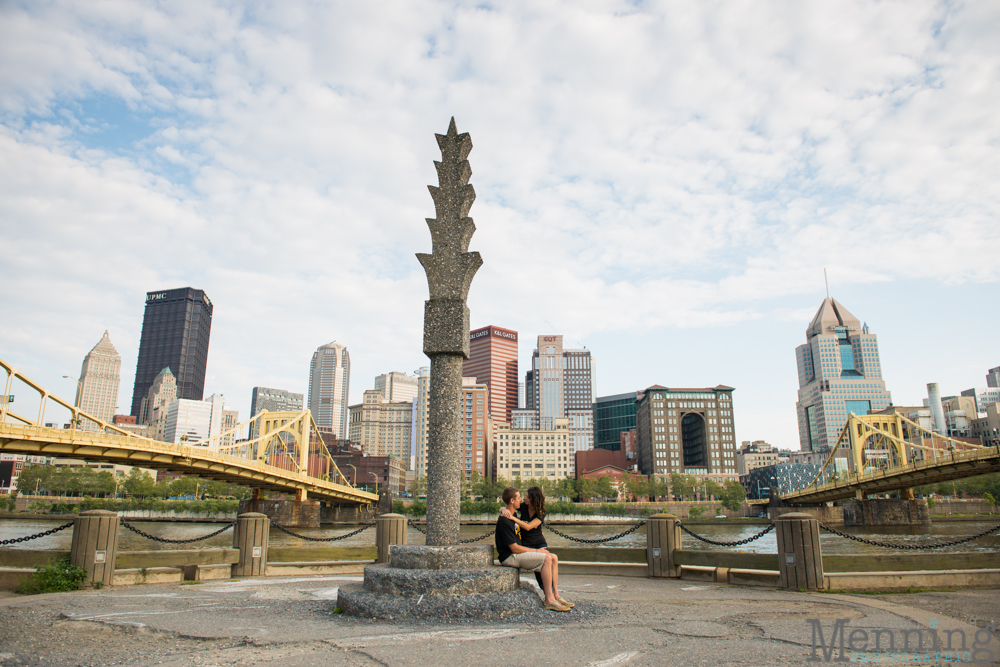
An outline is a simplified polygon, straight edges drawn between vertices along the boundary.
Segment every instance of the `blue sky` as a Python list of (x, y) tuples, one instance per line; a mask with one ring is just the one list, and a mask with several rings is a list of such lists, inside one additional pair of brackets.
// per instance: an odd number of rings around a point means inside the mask
[(429, 251), (435, 132), (444, 132), (451, 116), (473, 137), (474, 241), (485, 261), (469, 294), (474, 326), (494, 324), (520, 331), (522, 365), (540, 334), (559, 333), (590, 348), (599, 363), (598, 394), (615, 394), (652, 385), (735, 386), (737, 436), (797, 449), (794, 350), (824, 295), (823, 267), (829, 271), (831, 293), (878, 334), (886, 383), (897, 404), (918, 404), (933, 380), (948, 394), (984, 384), (986, 369), (1000, 364), (998, 325), (1000, 150), (1000, 55), (993, 42), (1000, 26), (1000, 7), (990, 2), (772, 3), (513, 2), (491, 5), (426, 1), (388, 4), (177, 2), (158, 5), (121, 1), (0, 3), (0, 226), (4, 288), (0, 293), (0, 357), (68, 398), (83, 357), (107, 328), (124, 361), (119, 406), (129, 406), (145, 291), (192, 285), (206, 290), (216, 306), (206, 387), (246, 413), (255, 384), (305, 392), (311, 351), (334, 339), (349, 346), (354, 402), (380, 372), (420, 368), (424, 275), (413, 253)]

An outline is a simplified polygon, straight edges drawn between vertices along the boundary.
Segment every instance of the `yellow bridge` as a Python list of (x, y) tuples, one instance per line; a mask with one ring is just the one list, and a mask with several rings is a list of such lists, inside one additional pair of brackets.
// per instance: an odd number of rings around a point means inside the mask
[[(1000, 447), (987, 447), (937, 434), (899, 414), (858, 416), (852, 413), (822, 468), (809, 485), (802, 489), (780, 494), (780, 500), (792, 504), (812, 504), (849, 498), (863, 499), (869, 495), (898, 491), (901, 497), (913, 498), (912, 487), (993, 473), (1000, 471)], [(848, 471), (833, 473), (837, 458), (848, 460)]]
[[(86, 413), (53, 395), (0, 359), (0, 366), (7, 374), (4, 392), (0, 401), (0, 452), (109, 462), (202, 477), (272, 492), (295, 494), (297, 500), (314, 499), (336, 505), (365, 505), (377, 502), (377, 495), (354, 487), (339, 470), (308, 410), (298, 413), (264, 411), (243, 423), (207, 440), (183, 444), (166, 443), (135, 435)], [(16, 379), (39, 394), (38, 418), (34, 420), (11, 411), (7, 398), (11, 393)], [(46, 409), (50, 401), (71, 411), (73, 428), (63, 429), (42, 426)], [(258, 436), (250, 440), (234, 442), (252, 422)], [(310, 465), (316, 474), (309, 475)]]

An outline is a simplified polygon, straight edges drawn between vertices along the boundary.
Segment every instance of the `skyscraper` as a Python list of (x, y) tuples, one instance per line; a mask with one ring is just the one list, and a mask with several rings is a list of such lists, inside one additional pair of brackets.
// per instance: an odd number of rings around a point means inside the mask
[(575, 466), (575, 452), (593, 449), (593, 405), (595, 393), (594, 361), (589, 350), (563, 348), (563, 335), (545, 335), (537, 337), (537, 346), (533, 353), (531, 370), (526, 373), (526, 395), (525, 408), (511, 410), (511, 428), (520, 430), (539, 429), (550, 431), (554, 429), (554, 419), (567, 417), (569, 425), (570, 465)]
[(870, 411), (883, 410), (891, 404), (891, 394), (886, 389), (882, 378), (876, 336), (836, 300), (826, 297), (806, 330), (807, 343), (796, 348), (799, 383), (797, 410), (801, 450), (814, 451), (835, 445), (849, 414), (866, 415)]
[(988, 370), (987, 377), (987, 387), (1000, 388), (1000, 367), (996, 367)]
[(374, 389), (380, 392), (385, 400), (394, 402), (405, 401), (411, 401), (417, 396), (418, 386), (418, 378), (413, 376), (408, 376), (404, 373), (399, 371), (382, 374), (375, 377)]
[(463, 364), (463, 377), (472, 377), (489, 388), (490, 400), (490, 416), (496, 422), (510, 423), (511, 412), (518, 407), (518, 332), (490, 325), (470, 332), (470, 356)]
[(213, 306), (204, 291), (188, 287), (147, 293), (132, 399), (131, 415), (139, 417), (142, 402), (157, 375), (168, 366), (176, 378), (178, 398), (201, 401), (203, 397), (213, 310)]
[(146, 395), (141, 401), (138, 421), (140, 425), (154, 427), (154, 439), (164, 441), (167, 415), (170, 404), (177, 399), (177, 390), (175, 377), (169, 368), (164, 368), (155, 378)]
[(308, 406), (318, 426), (328, 428), (341, 439), (347, 439), (348, 421), (348, 397), (350, 374), (350, 358), (347, 349), (334, 341), (318, 348), (314, 354), (310, 365)]
[[(464, 478), (469, 479), (474, 471), (485, 477), (494, 475), (494, 459), (493, 424), (487, 408), (490, 404), (488, 387), (474, 378), (462, 377), (462, 396), (458, 409), (462, 413), (465, 426), (462, 450)], [(425, 367), (418, 370), (419, 386), (419, 393), (414, 405), (413, 423), (414, 461), (412, 465), (416, 477), (426, 476), (428, 445), (427, 438), (429, 398), (430, 369)]]
[[(86, 356), (82, 364), (75, 406), (84, 412), (111, 424), (116, 410), (120, 379), (121, 359), (105, 330), (103, 337)], [(86, 430), (97, 430), (97, 425), (86, 420), (80, 427)]]
[[(251, 406), (251, 417), (255, 416), (264, 410), (273, 411), (301, 412), (303, 408), (303, 394), (295, 393), (284, 390), (264, 387), (254, 387), (252, 391)], [(248, 438), (255, 439), (258, 435), (259, 422), (253, 422), (250, 427)]]
[(363, 403), (349, 407), (349, 439), (362, 445), (363, 452), (369, 456), (394, 456), (404, 462), (403, 470), (409, 470), (411, 465), (411, 434), (412, 436), (414, 399), (398, 401), (388, 401), (379, 389), (364, 391)]
[(630, 392), (621, 394), (596, 398), (593, 405), (594, 448), (620, 452), (621, 446), (621, 433), (630, 431), (636, 427), (636, 420), (637, 398), (641, 396), (641, 392)]
[(654, 385), (643, 391), (637, 403), (636, 424), (639, 467), (643, 474), (660, 476), (675, 472), (692, 475), (720, 483), (728, 479), (737, 480), (735, 436), (732, 396), (734, 388), (723, 385), (701, 388), (677, 388)]

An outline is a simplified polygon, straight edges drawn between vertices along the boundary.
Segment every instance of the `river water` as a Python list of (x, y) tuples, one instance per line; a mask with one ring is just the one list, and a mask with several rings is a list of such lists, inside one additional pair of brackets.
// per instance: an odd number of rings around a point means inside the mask
[[(924, 545), (950, 541), (977, 534), (997, 525), (995, 521), (938, 522), (930, 526), (882, 527), (836, 527), (843, 532), (874, 540), (904, 545)], [(122, 527), (119, 534), (119, 551), (232, 547), (232, 529), (206, 540), (184, 545), (168, 544), (148, 539)], [(211, 533), (223, 527), (221, 523), (176, 523), (129, 520), (130, 524), (155, 536), (171, 539), (190, 539)], [(375, 544), (375, 527), (340, 541), (317, 543), (295, 538), (271, 527), (269, 545), (274, 546), (323, 546), (369, 547)], [(758, 534), (765, 525), (706, 524), (688, 526), (696, 534), (717, 541), (736, 541)], [(40, 533), (66, 523), (60, 520), (32, 519), (0, 519), (0, 541)], [(900, 550), (867, 545), (824, 532), (820, 535), (822, 552), (828, 554), (862, 554), (901, 553)], [(777, 553), (776, 537), (772, 531), (751, 543), (738, 547), (721, 547), (708, 544), (682, 533), (682, 548), (694, 550), (727, 550), (762, 553)], [(598, 539), (616, 535), (628, 529), (628, 525), (558, 525), (555, 529), (577, 538)], [(646, 547), (645, 526), (631, 534), (606, 544), (590, 545), (576, 543), (546, 531), (549, 546)], [(72, 536), (71, 527), (52, 535), (3, 547), (42, 550), (69, 550)], [(926, 551), (944, 552), (1000, 551), (1000, 531), (961, 545)], [(344, 527), (299, 528), (292, 531), (310, 537), (332, 537), (355, 531), (357, 526)], [(491, 530), (491, 526), (467, 525), (461, 528), (462, 540), (483, 535)], [(424, 535), (410, 526), (407, 538), (409, 544), (424, 544)], [(491, 545), (492, 536), (480, 542)]]

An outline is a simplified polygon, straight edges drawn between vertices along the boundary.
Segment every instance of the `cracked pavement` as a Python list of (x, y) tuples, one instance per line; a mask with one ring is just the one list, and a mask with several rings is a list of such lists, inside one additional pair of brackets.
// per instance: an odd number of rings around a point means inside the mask
[[(185, 667), (189, 666), (276, 665), (295, 667), (310, 665), (426, 665), (535, 664), (596, 667), (672, 665), (804, 665), (812, 653), (812, 628), (805, 619), (818, 619), (825, 631), (832, 631), (836, 619), (847, 619), (849, 628), (907, 629), (933, 627), (964, 630), (972, 643), (974, 633), (1000, 617), (1000, 590), (982, 590), (873, 596), (801, 593), (674, 580), (592, 576), (563, 576), (563, 595), (579, 605), (570, 613), (539, 612), (501, 621), (443, 622), (439, 619), (402, 623), (351, 618), (333, 613), (338, 587), (362, 579), (356, 575), (208, 582), (197, 585), (149, 585), (27, 597), (8, 595), (0, 600), (0, 665), (112, 665)], [(991, 634), (992, 664), (1000, 664), (1000, 632)]]

